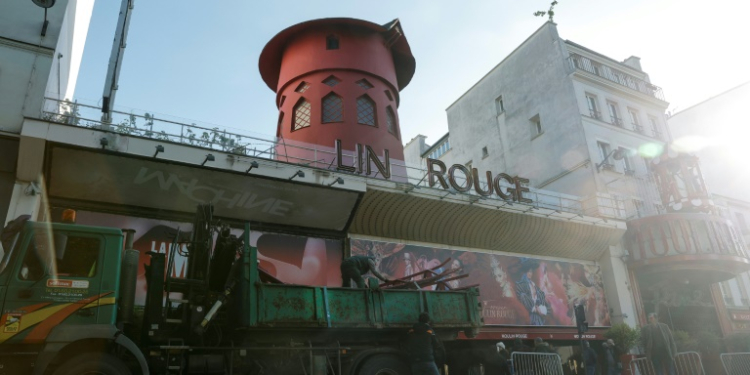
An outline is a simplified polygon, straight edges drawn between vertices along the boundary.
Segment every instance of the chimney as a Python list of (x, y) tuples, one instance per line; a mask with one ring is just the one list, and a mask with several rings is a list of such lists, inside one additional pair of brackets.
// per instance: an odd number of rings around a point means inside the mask
[(640, 58), (636, 56), (630, 56), (630, 57), (624, 60), (623, 63), (628, 66), (629, 66), (639, 71), (643, 71), (642, 70), (640, 62)]

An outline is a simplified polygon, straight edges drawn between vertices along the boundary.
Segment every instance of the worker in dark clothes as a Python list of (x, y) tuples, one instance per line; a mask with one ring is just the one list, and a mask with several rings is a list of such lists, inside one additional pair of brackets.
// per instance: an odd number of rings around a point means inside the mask
[(408, 331), (405, 346), (410, 362), (412, 375), (440, 375), (436, 362), (437, 361), (441, 362), (445, 355), (445, 351), (429, 324), (431, 319), (427, 313), (423, 313), (419, 315), (419, 321)]
[(595, 351), (590, 347), (590, 343), (588, 341), (584, 341), (584, 346), (582, 356), (582, 358), (586, 373), (586, 375), (595, 375), (596, 373), (597, 359), (597, 355)]
[(549, 345), (548, 343), (544, 342), (542, 338), (538, 337), (534, 339), (534, 352), (539, 353), (556, 353)]
[(515, 338), (510, 352), (511, 354), (515, 352), (531, 352), (534, 350), (528, 346), (522, 343), (524, 342), (519, 338)]
[(343, 283), (342, 281), (342, 286), (348, 288), (351, 286), (351, 280), (354, 280), (358, 288), (365, 288), (366, 286), (362, 275), (370, 272), (379, 279), (386, 282), (389, 280), (378, 272), (375, 262), (375, 258), (371, 256), (353, 256), (343, 261), (340, 267)]

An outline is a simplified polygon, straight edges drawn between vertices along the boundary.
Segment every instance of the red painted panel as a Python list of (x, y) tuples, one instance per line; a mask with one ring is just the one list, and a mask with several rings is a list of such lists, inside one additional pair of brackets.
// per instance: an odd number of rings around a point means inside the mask
[[(369, 145), (382, 160), (385, 149), (393, 161), (404, 161), (403, 148), (400, 138), (400, 125), (397, 120), (395, 135), (389, 132), (387, 122), (388, 105), (397, 117), (399, 78), (406, 83), (413, 73), (413, 61), (404, 37), (400, 35), (400, 27), (389, 31), (379, 26), (361, 20), (345, 19), (329, 19), (312, 21), (294, 26), (281, 32), (265, 48), (260, 61), (261, 73), (269, 86), (275, 86), (280, 112), (284, 114), (278, 126), (277, 136), (284, 139), (285, 144), (277, 149), (279, 159), (295, 163), (334, 162), (334, 156), (322, 149), (333, 149), (335, 140), (340, 139), (344, 150), (355, 150), (355, 144)], [(333, 92), (343, 98), (343, 121), (322, 123), (322, 98)], [(376, 126), (359, 124), (357, 120), (357, 98), (366, 95), (376, 104)], [(293, 131), (295, 105), (302, 98), (311, 103), (311, 117), (310, 126)], [(326, 39), (332, 35), (338, 37), (338, 49), (327, 49)], [(340, 82), (332, 87), (322, 82), (333, 74)], [(308, 83), (310, 88), (301, 93), (295, 91), (302, 81)], [(396, 66), (405, 52), (411, 64)], [(362, 87), (355, 82), (365, 79), (374, 87)], [(391, 93), (392, 99), (385, 94), (386, 89)]]

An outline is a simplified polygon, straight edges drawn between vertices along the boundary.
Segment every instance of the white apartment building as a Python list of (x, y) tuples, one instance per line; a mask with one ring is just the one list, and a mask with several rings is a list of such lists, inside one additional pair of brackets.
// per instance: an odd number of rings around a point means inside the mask
[[(684, 193), (683, 177), (673, 176), (695, 170), (692, 164), (672, 173), (673, 167), (654, 167), (658, 161), (664, 166), (675, 160), (685, 160), (667, 146), (674, 140), (666, 123), (667, 102), (661, 88), (653, 84), (636, 56), (617, 61), (559, 36), (555, 23), (546, 23), (447, 108), (448, 133), (429, 146), (423, 136), (414, 137), (405, 147), (406, 162), (426, 168), (428, 158), (441, 160), (446, 166), (459, 165), (483, 171), (526, 177), (530, 191), (550, 191), (581, 199), (584, 214), (608, 220), (627, 220), (628, 231), (619, 244), (602, 250), (598, 263), (604, 272), (608, 301), (618, 301), (622, 307), (633, 303), (641, 324), (645, 323), (645, 313), (655, 311), (679, 329), (697, 325), (716, 332), (729, 332), (722, 320), (720, 306), (714, 306), (710, 295), (720, 293), (714, 282), (730, 279), (733, 274), (718, 272), (732, 268), (718, 262), (714, 271), (697, 271), (700, 263), (681, 256), (692, 251), (699, 257), (727, 247), (719, 244), (679, 239), (677, 233), (691, 233), (695, 237), (716, 225), (735, 239), (736, 228), (702, 206), (685, 210), (657, 183), (657, 179), (672, 179)], [(736, 254), (744, 254), (744, 245), (738, 245)]]
[[(72, 99), (95, 0), (58, 0), (46, 13), (47, 24), (45, 28), (45, 10), (30, 1), (0, 1), (0, 99), (0, 176), (0, 217), (5, 221), (9, 203), (14, 189), (26, 189), (27, 185), (16, 182), (16, 168), (19, 158), (24, 162), (37, 162), (32, 158), (26, 159), (19, 157), (19, 143), (27, 142), (21, 134), (24, 117), (41, 118), (45, 97), (61, 100)], [(36, 178), (25, 178), (30, 181)]]

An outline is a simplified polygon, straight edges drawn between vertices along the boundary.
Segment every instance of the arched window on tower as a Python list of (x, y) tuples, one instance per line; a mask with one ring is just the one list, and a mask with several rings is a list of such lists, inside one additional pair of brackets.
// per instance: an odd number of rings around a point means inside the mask
[(304, 98), (300, 98), (293, 110), (292, 132), (300, 129), (305, 128), (310, 126), (311, 114), (311, 104)]
[(326, 39), (326, 49), (328, 50), (332, 50), (339, 49), (339, 37), (335, 35), (328, 35)]
[(398, 128), (396, 115), (391, 106), (386, 107), (386, 111), (388, 131), (394, 135), (398, 138)]
[(332, 92), (322, 99), (322, 123), (343, 122), (343, 98)]
[(376, 115), (376, 108), (375, 103), (368, 95), (362, 95), (357, 100), (357, 120), (359, 124), (369, 125), (373, 126), (377, 126)]

